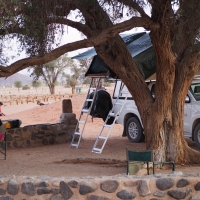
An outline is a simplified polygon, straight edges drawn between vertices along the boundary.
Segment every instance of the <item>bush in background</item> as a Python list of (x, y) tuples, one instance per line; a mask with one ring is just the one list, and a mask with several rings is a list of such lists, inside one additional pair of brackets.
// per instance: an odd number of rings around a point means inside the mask
[(22, 88), (22, 90), (29, 90), (31, 88), (27, 85), (24, 85)]

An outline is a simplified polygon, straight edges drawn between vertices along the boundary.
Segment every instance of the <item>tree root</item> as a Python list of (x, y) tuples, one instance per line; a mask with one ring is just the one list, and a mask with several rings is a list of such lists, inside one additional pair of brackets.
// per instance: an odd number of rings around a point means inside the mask
[(185, 150), (185, 164), (200, 164), (200, 152), (189, 147), (188, 146)]

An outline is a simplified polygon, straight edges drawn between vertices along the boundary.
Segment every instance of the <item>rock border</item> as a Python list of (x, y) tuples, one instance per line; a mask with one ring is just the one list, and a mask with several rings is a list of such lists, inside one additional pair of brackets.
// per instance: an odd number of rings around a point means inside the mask
[(71, 141), (71, 139), (74, 133), (74, 131), (76, 127), (77, 122), (76, 115), (72, 113), (62, 113), (60, 117), (62, 121), (60, 122), (62, 123), (50, 124), (41, 124), (31, 125), (19, 128), (7, 129), (6, 136), (7, 149), (18, 148), (25, 148), (38, 146), (47, 145), (59, 144)]
[(56, 200), (76, 199), (87, 200), (98, 200), (127, 199), (155, 200), (166, 199), (179, 199), (200, 200), (200, 174), (191, 175), (189, 176), (182, 174), (182, 172), (174, 172), (170, 174), (160, 174), (141, 176), (136, 175), (134, 176), (125, 175), (94, 177), (50, 177), (46, 176), (34, 177), (26, 176), (12, 177), (0, 177), (0, 200), (13, 200), (17, 199), (28, 200), (41, 200), (45, 199)]

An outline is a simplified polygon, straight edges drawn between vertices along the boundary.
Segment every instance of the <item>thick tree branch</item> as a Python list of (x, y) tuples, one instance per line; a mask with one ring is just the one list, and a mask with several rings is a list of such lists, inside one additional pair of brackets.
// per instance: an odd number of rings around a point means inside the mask
[(194, 46), (193, 44), (192, 53), (197, 54), (199, 54), (200, 52), (200, 42), (196, 43)]
[(8, 27), (5, 29), (0, 29), (0, 35), (4, 36), (2, 35), (12, 34), (14, 33), (19, 34), (17, 33), (21, 34), (25, 33), (25, 29), (21, 28), (20, 28), (17, 26), (10, 27), (12, 26)]
[[(184, 1), (182, 1), (181, 6), (179, 10), (176, 14), (176, 20), (173, 19), (172, 25), (173, 24), (174, 24), (171, 31), (174, 46), (173, 47), (175, 53), (176, 51), (176, 54), (182, 54), (182, 52), (186, 51), (186, 48), (191, 45), (193, 45), (198, 34), (199, 29), (200, 25), (200, 20), (199, 16), (200, 8), (200, 4), (199, 0), (194, 0), (193, 4), (188, 0)], [(179, 41), (185, 41), (184, 43)], [(187, 5), (190, 4), (190, 6)]]
[(141, 13), (139, 14), (143, 17), (148, 17), (148, 16), (143, 9), (136, 1), (130, 0), (119, 0), (117, 1), (135, 10), (139, 13)]
[[(56, 19), (56, 23), (63, 24), (74, 28), (79, 30), (81, 32), (85, 34), (86, 33), (92, 34), (91, 33), (91, 29), (85, 24), (81, 24), (83, 23), (73, 21), (68, 19), (60, 18), (58, 19)], [(49, 23), (51, 23), (51, 19), (50, 18)], [(52, 22), (53, 24), (53, 21)]]
[(103, 31), (98, 35), (96, 37), (92, 37), (89, 39), (83, 40), (76, 42), (67, 44), (57, 48), (49, 53), (48, 53), (43, 56), (38, 56), (27, 58), (17, 61), (9, 66), (5, 67), (4, 66), (0, 66), (0, 77), (7, 77), (13, 74), (30, 66), (44, 64), (56, 59), (62, 55), (68, 52), (83, 48), (94, 46), (96, 46), (115, 36), (119, 33), (128, 30), (132, 29), (134, 27), (142, 26), (147, 28), (150, 29), (154, 29), (159, 28), (157, 24), (152, 22), (149, 18), (148, 18), (135, 17), (131, 19), (113, 26), (104, 31)]

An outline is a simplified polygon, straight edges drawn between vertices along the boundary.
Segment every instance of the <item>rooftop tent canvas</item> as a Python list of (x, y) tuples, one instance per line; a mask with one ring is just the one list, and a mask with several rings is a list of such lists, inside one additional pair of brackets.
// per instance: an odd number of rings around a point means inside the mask
[[(121, 35), (121, 36), (124, 41), (136, 64), (144, 78), (147, 79), (153, 75), (155, 73), (156, 69), (156, 60), (154, 52), (151, 41), (149, 35), (149, 33), (143, 32), (139, 33), (127, 34)], [(90, 58), (94, 57), (89, 68), (85, 75), (86, 77), (91, 76), (91, 77), (95, 75), (98, 76), (105, 76), (109, 74), (113, 79), (116, 76), (114, 72), (106, 65), (102, 59), (98, 57), (94, 48), (91, 49), (83, 53), (76, 56), (72, 57), (72, 59), (79, 59)]]

